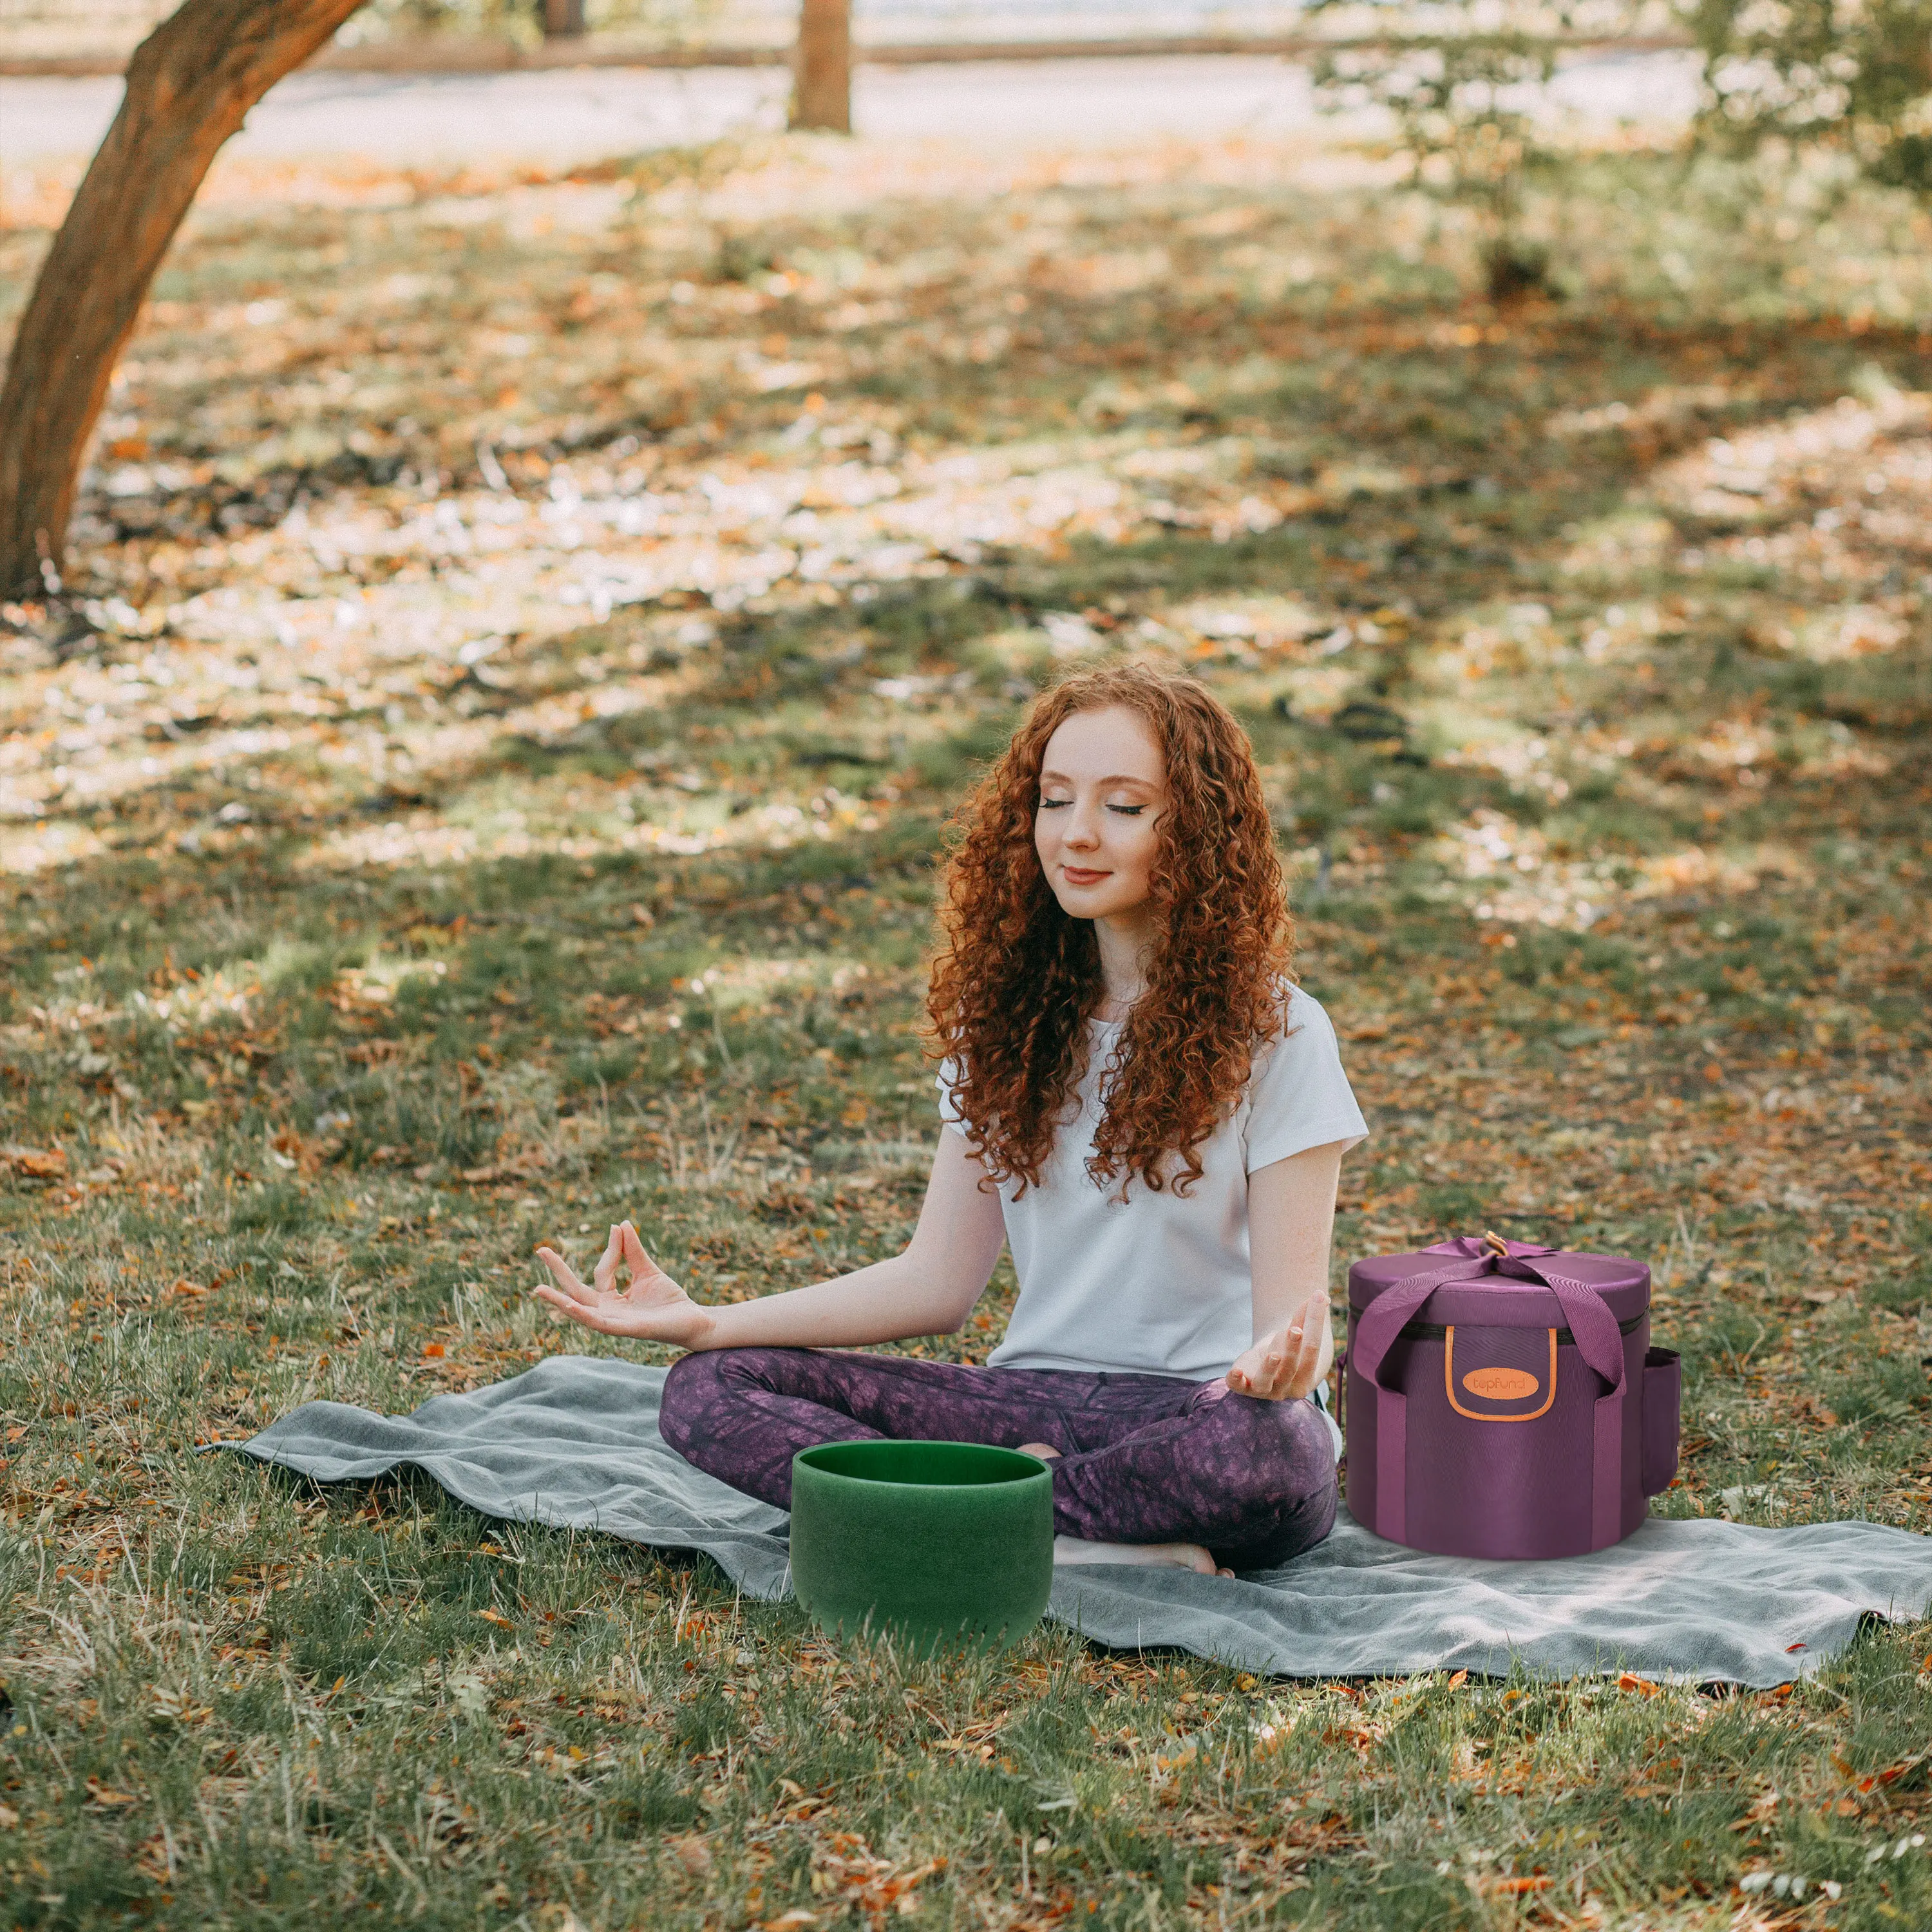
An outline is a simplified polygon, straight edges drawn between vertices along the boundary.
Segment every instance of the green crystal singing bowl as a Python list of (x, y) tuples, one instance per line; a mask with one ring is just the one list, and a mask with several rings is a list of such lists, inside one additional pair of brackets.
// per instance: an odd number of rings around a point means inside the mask
[(956, 1644), (992, 1648), (1012, 1642), (1039, 1622), (1051, 1592), (1054, 1535), (1052, 1479), (1046, 1464), (1033, 1456), (990, 1446), (944, 1442), (869, 1440), (820, 1444), (794, 1456), (790, 1554), (793, 1580), (800, 1600), (820, 1627), (835, 1634), (884, 1635), (921, 1651)]

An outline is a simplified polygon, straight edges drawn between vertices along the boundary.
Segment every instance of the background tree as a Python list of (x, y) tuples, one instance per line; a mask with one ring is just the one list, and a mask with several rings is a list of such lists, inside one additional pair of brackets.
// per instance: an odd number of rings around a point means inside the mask
[(360, 4), (362, 0), (188, 0), (138, 47), (128, 66), (124, 101), (82, 181), (41, 268), (15, 338), (0, 398), (0, 590), (14, 593), (58, 588), (68, 523), (83, 457), (118, 356), (134, 327), (156, 270), (218, 152), (270, 86), (314, 53)]
[(850, 0), (801, 0), (789, 124), (795, 129), (850, 133)]
[(1709, 144), (1748, 151), (1772, 140), (1835, 146), (1849, 154), (1868, 177), (1932, 198), (1932, 0), (1696, 0), (1684, 12), (1704, 58), (1704, 98), (1699, 131)]

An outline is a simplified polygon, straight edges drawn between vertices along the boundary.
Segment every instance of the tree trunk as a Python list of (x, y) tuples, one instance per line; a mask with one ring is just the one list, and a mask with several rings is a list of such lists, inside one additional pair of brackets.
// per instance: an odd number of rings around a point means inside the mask
[(152, 278), (217, 152), (267, 89), (322, 45), (362, 0), (188, 0), (137, 49), (128, 68), (124, 103), (92, 163), (44, 263), (17, 331), (0, 394), (0, 592), (21, 594), (56, 588), (82, 460), (118, 357), (137, 319)]
[(850, 133), (850, 0), (800, 0), (800, 27), (794, 58), (794, 86), (788, 125), (792, 128)]
[(586, 0), (543, 0), (542, 10), (543, 29), (546, 39), (565, 38), (580, 36), (586, 32)]

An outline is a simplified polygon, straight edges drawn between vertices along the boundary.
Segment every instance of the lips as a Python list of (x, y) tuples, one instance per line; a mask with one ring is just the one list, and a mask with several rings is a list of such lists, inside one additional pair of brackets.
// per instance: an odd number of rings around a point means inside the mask
[(1101, 870), (1090, 870), (1063, 866), (1063, 877), (1069, 884), (1077, 886), (1096, 884), (1109, 875), (1106, 872)]

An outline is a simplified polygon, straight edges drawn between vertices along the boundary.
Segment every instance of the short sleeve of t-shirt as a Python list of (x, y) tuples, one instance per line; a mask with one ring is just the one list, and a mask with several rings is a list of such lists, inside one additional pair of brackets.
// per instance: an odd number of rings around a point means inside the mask
[(1270, 1048), (1251, 1077), (1245, 1136), (1245, 1168), (1248, 1173), (1311, 1148), (1340, 1141), (1352, 1147), (1366, 1138), (1369, 1130), (1342, 1067), (1334, 1025), (1319, 1003), (1298, 988), (1289, 988), (1285, 1035)]

